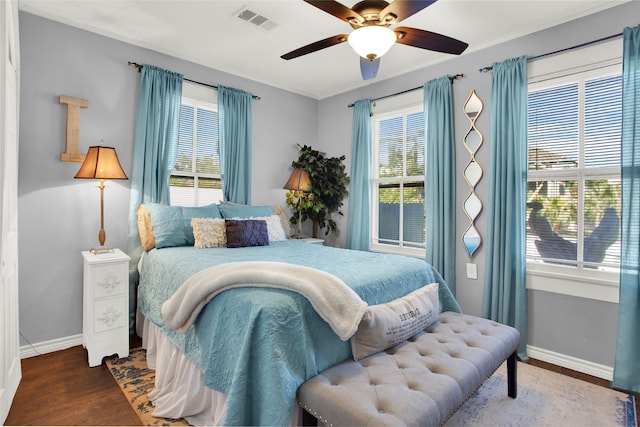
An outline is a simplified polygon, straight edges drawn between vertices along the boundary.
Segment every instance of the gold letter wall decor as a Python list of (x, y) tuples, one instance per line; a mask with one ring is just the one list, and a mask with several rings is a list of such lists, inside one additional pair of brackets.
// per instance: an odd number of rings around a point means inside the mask
[(78, 153), (80, 126), (80, 108), (88, 108), (88, 100), (63, 95), (59, 95), (59, 104), (67, 104), (66, 131), (66, 151), (60, 154), (60, 160), (63, 162), (83, 162), (86, 156)]

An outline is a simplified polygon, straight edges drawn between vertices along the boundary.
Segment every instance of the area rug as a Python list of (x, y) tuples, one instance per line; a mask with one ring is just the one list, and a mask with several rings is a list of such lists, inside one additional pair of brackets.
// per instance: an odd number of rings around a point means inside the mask
[(148, 426), (188, 426), (189, 424), (183, 419), (178, 420), (174, 419), (160, 418), (152, 416), (154, 408), (146, 396), (154, 389), (155, 375), (155, 371), (146, 367), (146, 351), (141, 348), (131, 350), (128, 357), (120, 359), (116, 357), (105, 359), (107, 365), (127, 399), (143, 425)]
[[(518, 363), (518, 398), (512, 399), (507, 396), (506, 364), (504, 364), (484, 384), (446, 423), (444, 427), (471, 426), (475, 427), (496, 426), (525, 427), (618, 427), (638, 427), (633, 397), (629, 395), (523, 363)], [(107, 365), (143, 425), (158, 425), (181, 426), (188, 425), (187, 421), (152, 417), (153, 407), (146, 397), (153, 388), (155, 375), (154, 371), (146, 367), (146, 352), (142, 349), (131, 350), (128, 358), (118, 359), (107, 359)]]
[(444, 427), (471, 426), (550, 427), (611, 427), (615, 426), (628, 427), (638, 427), (633, 396), (523, 363), (518, 363), (518, 393), (516, 399), (508, 398), (507, 393), (506, 364), (502, 365), (483, 385), (446, 423)]

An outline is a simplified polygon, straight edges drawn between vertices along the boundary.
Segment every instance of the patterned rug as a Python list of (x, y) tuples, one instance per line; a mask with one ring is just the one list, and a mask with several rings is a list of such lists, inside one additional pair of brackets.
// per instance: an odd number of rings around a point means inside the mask
[(464, 405), (449, 420), (443, 427), (471, 426), (559, 427), (638, 427), (633, 396), (547, 370), (523, 363), (518, 363), (518, 392), (516, 400), (507, 397), (506, 363), (502, 365)]
[[(518, 398), (512, 399), (507, 396), (506, 367), (504, 363), (498, 370), (446, 423), (444, 427), (470, 426), (551, 427), (610, 427), (638, 427), (633, 397), (629, 395), (526, 364), (518, 363)], [(146, 395), (153, 389), (155, 373), (146, 367), (146, 355), (143, 349), (131, 350), (129, 357), (121, 359), (107, 359), (107, 365), (143, 424), (150, 426), (159, 425), (180, 426), (189, 425), (184, 421), (152, 417), (153, 408)]]
[(153, 417), (152, 415), (154, 408), (146, 396), (154, 389), (155, 372), (147, 367), (146, 362), (146, 353), (144, 349), (141, 348), (130, 351), (129, 357), (118, 359), (116, 355), (111, 359), (105, 359), (107, 365), (133, 409), (136, 413), (142, 424), (146, 426), (188, 426), (189, 424), (183, 419), (179, 420)]

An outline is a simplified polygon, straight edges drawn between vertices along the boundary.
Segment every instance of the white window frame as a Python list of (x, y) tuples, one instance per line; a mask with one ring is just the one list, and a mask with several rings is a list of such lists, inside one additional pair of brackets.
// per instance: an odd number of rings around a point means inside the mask
[[(195, 158), (197, 151), (197, 131), (196, 133), (197, 110), (200, 109), (218, 112), (217, 97), (217, 91), (211, 88), (205, 86), (187, 82), (183, 82), (181, 105), (190, 105), (194, 110), (193, 135), (193, 151), (192, 171), (181, 171), (177, 174), (174, 168), (172, 172), (172, 176), (178, 175), (178, 176), (194, 178), (194, 187), (195, 198), (194, 202), (191, 206), (199, 206), (208, 204), (211, 202), (202, 203), (197, 199), (198, 193), (195, 189), (198, 189), (198, 180), (201, 178), (222, 180), (220, 174), (201, 173), (195, 172), (196, 162)], [(173, 199), (171, 203), (173, 206)]]
[[(410, 114), (424, 111), (422, 90), (416, 91), (376, 102), (372, 108), (373, 115), (372, 128), (371, 202), (370, 209), (370, 251), (403, 255), (425, 259), (425, 248), (408, 247), (402, 246), (402, 240), (398, 246), (380, 243), (378, 233), (379, 210), (378, 184), (382, 182), (399, 182), (403, 183), (416, 182), (423, 182), (426, 186), (424, 174), (421, 180), (419, 176), (407, 177), (385, 178), (379, 179), (379, 122), (387, 118), (405, 114)], [(403, 230), (403, 215), (400, 215), (400, 230)], [(403, 168), (406, 168), (406, 158), (403, 162)], [(402, 201), (403, 194), (401, 190), (400, 195)]]
[[(617, 39), (546, 58), (533, 61), (528, 64), (528, 83), (530, 91), (544, 87), (552, 87), (548, 80), (554, 80), (553, 84), (562, 84), (562, 82), (575, 81), (575, 74), (583, 72), (583, 77), (590, 76), (592, 77), (610, 75), (621, 72), (622, 54), (622, 39)], [(568, 266), (550, 264), (537, 260), (527, 260), (527, 272), (526, 283), (527, 289), (543, 291), (615, 303), (619, 303), (619, 273), (616, 269), (604, 270), (585, 269)], [(615, 176), (620, 177), (620, 171), (610, 170), (602, 170), (605, 177)], [(529, 179), (536, 176), (536, 171), (529, 171)], [(577, 171), (571, 170), (572, 177), (566, 179), (575, 179)], [(563, 173), (559, 171), (558, 176)]]

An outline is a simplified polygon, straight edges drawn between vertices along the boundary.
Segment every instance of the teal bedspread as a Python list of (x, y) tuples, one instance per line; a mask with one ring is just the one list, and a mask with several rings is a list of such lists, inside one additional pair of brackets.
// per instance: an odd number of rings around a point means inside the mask
[(275, 289), (251, 287), (226, 290), (212, 300), (201, 313), (193, 327), (184, 334), (166, 327), (160, 314), (161, 306), (188, 277), (206, 267), (232, 261), (274, 261), (292, 263), (324, 270), (339, 277), (370, 305), (388, 302), (429, 283), (439, 282), (441, 311), (460, 311), (458, 304), (439, 274), (424, 261), (408, 257), (332, 248), (288, 239), (262, 247), (197, 249), (193, 247), (154, 249), (146, 253), (142, 263), (138, 293), (138, 305), (142, 314), (163, 330), (171, 340), (204, 374), (204, 385), (227, 395), (226, 425), (288, 425), (296, 405), (296, 390), (303, 382), (320, 372), (352, 356), (349, 341), (343, 342), (319, 316), (304, 297), (294, 292)]

